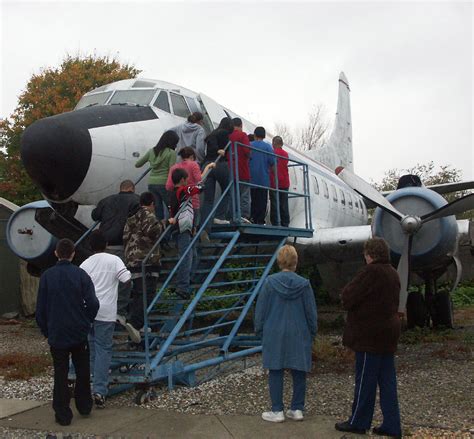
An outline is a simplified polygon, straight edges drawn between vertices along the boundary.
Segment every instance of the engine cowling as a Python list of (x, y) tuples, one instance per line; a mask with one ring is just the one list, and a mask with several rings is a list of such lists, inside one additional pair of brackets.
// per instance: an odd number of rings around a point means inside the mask
[[(453, 215), (426, 222), (413, 235), (410, 264), (413, 270), (425, 270), (440, 267), (450, 262), (457, 245), (458, 228), (455, 216)], [(424, 187), (408, 187), (393, 192), (387, 198), (395, 208), (404, 214), (420, 217), (447, 204), (446, 200), (440, 195)], [(384, 238), (390, 246), (394, 261), (398, 260), (401, 254), (405, 235), (399, 221), (382, 209), (376, 208), (372, 224), (373, 235)]]

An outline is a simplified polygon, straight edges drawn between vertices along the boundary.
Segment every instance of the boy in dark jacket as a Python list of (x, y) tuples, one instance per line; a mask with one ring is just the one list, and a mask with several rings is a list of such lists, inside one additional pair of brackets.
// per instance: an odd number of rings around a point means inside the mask
[(90, 375), (88, 335), (99, 308), (99, 302), (96, 296), (92, 281), (85, 271), (71, 263), (75, 253), (74, 244), (70, 239), (61, 239), (56, 246), (55, 254), (58, 259), (57, 264), (43, 273), (40, 280), (36, 311), (36, 321), (43, 335), (48, 338), (54, 367), (54, 380), (53, 405), (56, 421), (61, 425), (70, 425), (73, 416), (70, 406), (70, 393), (68, 387), (69, 360), (71, 355), (76, 374), (76, 381), (74, 394), (76, 407), (80, 414), (85, 415), (90, 414), (93, 402), (90, 387)]

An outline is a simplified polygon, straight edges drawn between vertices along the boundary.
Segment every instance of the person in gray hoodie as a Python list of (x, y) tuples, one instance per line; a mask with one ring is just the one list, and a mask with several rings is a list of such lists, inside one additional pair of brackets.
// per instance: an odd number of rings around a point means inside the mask
[(203, 164), (206, 153), (205, 137), (206, 135), (203, 126), (203, 115), (199, 112), (195, 112), (188, 116), (187, 122), (171, 129), (179, 135), (179, 141), (175, 151), (178, 156), (180, 150), (185, 147), (191, 147), (195, 150), (196, 156), (196, 161), (201, 165)]
[(315, 297), (309, 281), (295, 273), (298, 257), (295, 248), (289, 245), (285, 245), (280, 250), (277, 257), (277, 262), (281, 272), (269, 276), (263, 285), (257, 301), (255, 313), (255, 332), (262, 337), (262, 345), (263, 367), (269, 370), (269, 388), (272, 405), (271, 411), (262, 413), (262, 419), (272, 422), (281, 422), (285, 420), (283, 401), (283, 383), (284, 369), (290, 369), (293, 381), (293, 394), (290, 408), (286, 413), (286, 417), (296, 421), (303, 421), (303, 415), (306, 387), (306, 373), (311, 370), (312, 352), (312, 343), (317, 331), (317, 314)]

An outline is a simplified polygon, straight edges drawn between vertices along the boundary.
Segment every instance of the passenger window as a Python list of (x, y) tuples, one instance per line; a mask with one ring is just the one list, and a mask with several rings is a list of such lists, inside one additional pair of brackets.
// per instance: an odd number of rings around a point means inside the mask
[(190, 112), (188, 107), (183, 96), (172, 93), (170, 93), (171, 100), (173, 109), (173, 113), (178, 116), (186, 118), (189, 116)]
[(354, 206), (355, 204), (355, 208), (358, 212), (359, 208), (358, 199), (355, 199)]
[(351, 195), (348, 192), (347, 196), (348, 194), (348, 203), (350, 208), (352, 209), (353, 207), (353, 203)]
[(317, 177), (313, 176), (313, 183), (314, 181), (313, 188), (314, 192), (317, 196), (319, 193), (319, 186), (318, 182)]
[(344, 205), (346, 204), (344, 192), (340, 189), (339, 191), (341, 200), (341, 204)]
[(166, 112), (171, 113), (170, 108), (170, 106), (167, 93), (165, 91), (161, 91), (157, 97), (153, 105), (154, 106)]
[(325, 180), (322, 180), (323, 182), (324, 197), (329, 199), (329, 193), (328, 186)]
[(185, 99), (188, 105), (192, 112), (200, 112), (200, 111), (194, 99), (189, 97), (185, 96)]
[(331, 190), (334, 203), (335, 202), (339, 201), (338, 200), (337, 192), (335, 186), (331, 184)]

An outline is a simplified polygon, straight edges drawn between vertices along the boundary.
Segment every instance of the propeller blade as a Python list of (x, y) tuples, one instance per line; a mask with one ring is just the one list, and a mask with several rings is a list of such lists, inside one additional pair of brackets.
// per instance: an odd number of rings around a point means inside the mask
[(408, 294), (409, 272), (409, 265), (411, 249), (412, 241), (412, 235), (406, 234), (402, 252), (397, 269), (399, 275), (400, 281), (400, 286), (399, 309), (398, 308), (399, 313), (405, 313)]
[(397, 219), (400, 220), (404, 215), (397, 210), (390, 202), (373, 187), (364, 180), (343, 167), (338, 167), (335, 171), (338, 176), (349, 186), (362, 196), (366, 198), (382, 209), (389, 213)]
[(472, 193), (447, 204), (436, 210), (430, 213), (421, 216), (422, 223), (435, 219), (448, 216), (459, 214), (469, 210), (474, 209), (474, 193)]

